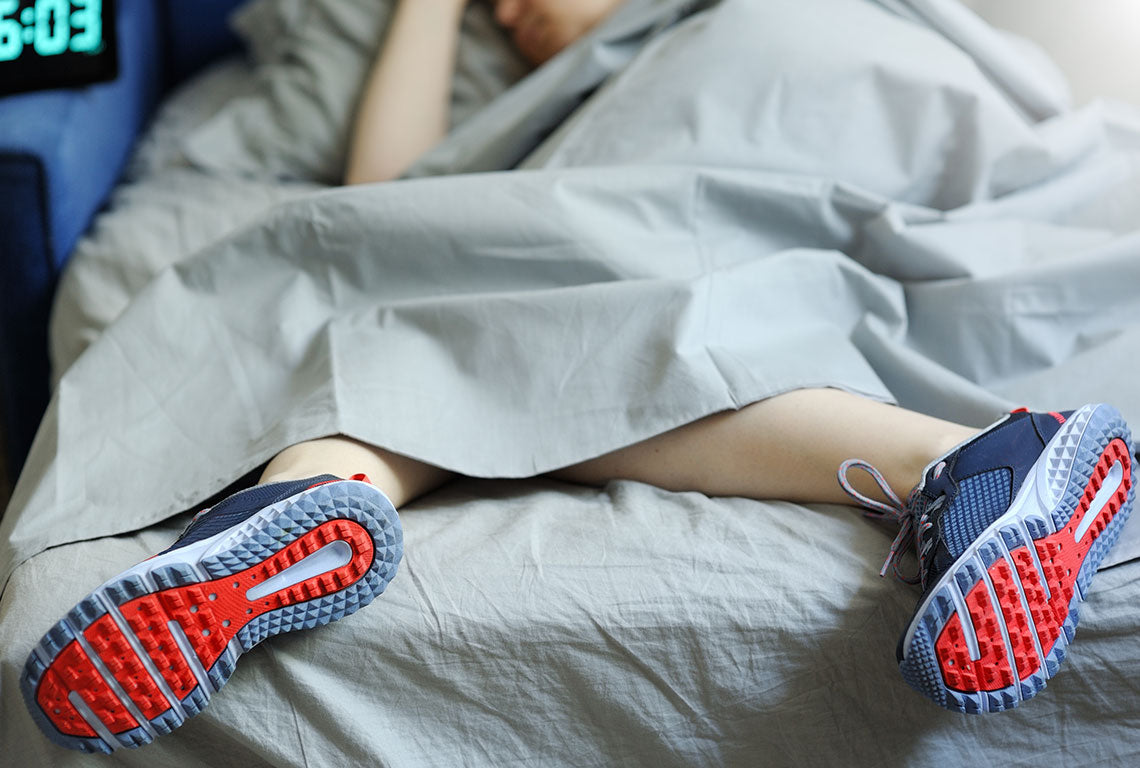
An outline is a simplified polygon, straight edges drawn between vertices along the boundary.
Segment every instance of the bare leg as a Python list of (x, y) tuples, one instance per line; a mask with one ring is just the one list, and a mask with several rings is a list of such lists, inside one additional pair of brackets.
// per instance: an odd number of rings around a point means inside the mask
[(269, 462), (260, 479), (261, 483), (307, 478), (327, 473), (346, 478), (358, 473), (366, 474), (372, 482), (386, 494), (395, 507), (399, 507), (416, 497), (435, 489), (448, 480), (453, 474), (443, 469), (342, 436), (336, 436), (299, 443), (284, 450)]
[[(835, 478), (840, 463), (849, 458), (862, 458), (877, 467), (900, 498), (905, 498), (929, 462), (978, 432), (975, 428), (947, 422), (833, 389), (797, 390), (756, 403), (740, 410), (719, 413), (614, 452), (552, 473), (556, 478), (598, 486), (611, 479), (632, 479), (670, 490), (804, 502), (852, 503)], [(872, 482), (861, 473), (852, 473), (851, 480), (860, 491), (874, 498), (883, 498)]]
[[(916, 483), (928, 462), (975, 434), (976, 430), (832, 389), (799, 390), (758, 402), (738, 411), (722, 412), (594, 459), (551, 473), (554, 478), (598, 486), (612, 479), (633, 479), (670, 490), (804, 502), (851, 503), (836, 481), (838, 464), (849, 458), (863, 458), (878, 467), (897, 494), (903, 498)], [(363, 472), (398, 506), (445, 483), (452, 472), (344, 437), (329, 437), (297, 444), (279, 453), (264, 470), (261, 482), (303, 478), (326, 473), (344, 477)], [(851, 477), (857, 488), (871, 497), (882, 497), (867, 477)]]

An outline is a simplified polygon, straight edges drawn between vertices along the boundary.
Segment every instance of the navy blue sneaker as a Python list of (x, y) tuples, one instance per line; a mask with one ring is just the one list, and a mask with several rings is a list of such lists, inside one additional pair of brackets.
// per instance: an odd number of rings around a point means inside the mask
[(347, 481), (329, 475), (303, 480), (268, 484), (244, 490), (198, 514), (173, 546), (112, 578), (82, 600), (47, 632), (28, 658), (20, 683), (32, 717), (53, 743), (80, 751), (109, 753), (121, 747), (137, 747), (173, 730), (201, 710), (232, 674), (239, 656), (274, 634), (325, 625), (364, 607), (382, 592), (394, 576), (402, 554), (402, 532), (395, 509), (384, 494), (360, 474)]
[(931, 464), (905, 504), (891, 494), (893, 505), (885, 505), (857, 494), (846, 481), (846, 472), (856, 466), (878, 475), (865, 461), (846, 461), (839, 471), (845, 488), (881, 516), (895, 517), (903, 526), (887, 564), (898, 574), (898, 560), (908, 539), (916, 546), (922, 595), (896, 653), (905, 682), (944, 708), (968, 713), (991, 712), (1012, 708), (1039, 692), (1056, 673), (1074, 636), (1080, 607), (1098, 566), (1115, 542), (1134, 502), (1130, 432), (1116, 408), (1090, 404), (1070, 413), (1014, 412)]

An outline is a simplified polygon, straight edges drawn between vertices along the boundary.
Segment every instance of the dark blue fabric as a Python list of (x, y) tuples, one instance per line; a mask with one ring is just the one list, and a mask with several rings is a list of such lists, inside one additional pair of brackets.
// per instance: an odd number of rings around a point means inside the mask
[(38, 425), (39, 415), (46, 406), (48, 369), (46, 329), (53, 280), (47, 258), (49, 234), (47, 229), (41, 165), (31, 156), (0, 157), (0, 394), (2, 401), (0, 424), (5, 425), (5, 447), (9, 460), (9, 475), (13, 479)]
[(941, 517), (940, 525), (950, 557), (956, 559), (980, 536), (985, 529), (1007, 511), (1012, 500), (1010, 469), (999, 468), (991, 471), (973, 475), (962, 480), (953, 501)]
[[(928, 584), (935, 582), (973, 539), (968, 533), (976, 528), (979, 533), (1002, 514), (1015, 496), (1049, 440), (1057, 433), (1061, 425), (1052, 415), (1022, 412), (1011, 414), (1006, 421), (982, 434), (948, 457), (945, 468), (934, 478), (935, 467), (928, 472), (923, 493), (932, 502), (945, 494), (946, 503), (935, 517), (937, 535), (927, 579)], [(962, 494), (980, 493), (985, 497), (968, 500), (959, 498)], [(980, 516), (975, 524), (967, 524), (964, 518), (969, 515)]]
[(167, 32), (168, 46), (168, 61), (171, 84), (179, 82), (212, 60), (238, 49), (239, 41), (229, 28), (227, 22), (228, 14), (245, 0), (165, 0), (163, 4), (164, 14), (163, 25)]
[(175, 543), (165, 551), (171, 551), (210, 537), (240, 523), (264, 508), (303, 491), (316, 484), (340, 480), (336, 476), (328, 474), (305, 479), (260, 485), (235, 493), (196, 517)]
[[(1055, 418), (1052, 414), (1046, 413), (1033, 413), (1031, 416), (1039, 437), (1044, 445), (1060, 430), (1062, 423)], [(1063, 419), (1067, 420), (1073, 412), (1071, 411), (1060, 412)]]

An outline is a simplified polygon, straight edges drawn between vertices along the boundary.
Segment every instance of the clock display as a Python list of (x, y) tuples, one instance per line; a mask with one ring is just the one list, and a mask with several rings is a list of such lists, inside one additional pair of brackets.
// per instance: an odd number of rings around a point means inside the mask
[(79, 85), (115, 78), (117, 73), (112, 0), (0, 0), (0, 93)]

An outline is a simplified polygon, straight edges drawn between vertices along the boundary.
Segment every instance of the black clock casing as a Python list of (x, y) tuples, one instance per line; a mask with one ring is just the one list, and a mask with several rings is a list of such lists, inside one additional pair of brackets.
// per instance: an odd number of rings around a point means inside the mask
[[(0, 0), (0, 95), (43, 89), (80, 86), (114, 79), (118, 74), (115, 4), (112, 0)], [(10, 36), (20, 34), (18, 45)], [(98, 21), (98, 31), (93, 27), (93, 19)]]

